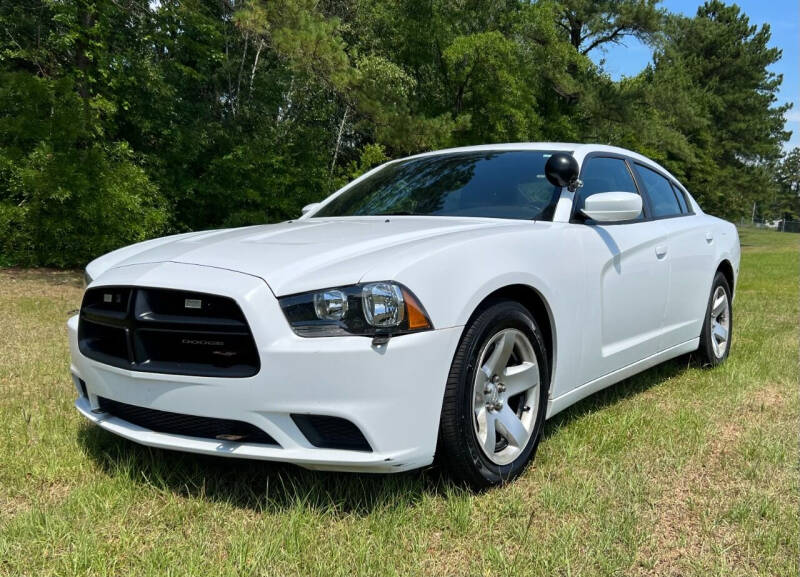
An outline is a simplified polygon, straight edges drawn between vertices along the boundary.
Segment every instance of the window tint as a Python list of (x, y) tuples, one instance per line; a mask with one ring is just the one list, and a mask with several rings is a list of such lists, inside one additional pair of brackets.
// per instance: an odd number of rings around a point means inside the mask
[(527, 151), (487, 151), (433, 155), (390, 164), (342, 193), (317, 212), (313, 217), (376, 215), (429, 215), (551, 220), (561, 189), (549, 183), (544, 175), (544, 167), (552, 152), (531, 150)]
[(585, 162), (581, 174), (582, 185), (578, 192), (578, 209), (584, 208), (586, 198), (595, 194), (606, 192), (627, 192), (638, 193), (636, 186), (624, 160), (618, 158), (596, 157), (590, 157)]
[(670, 182), (655, 171), (636, 163), (635, 168), (647, 191), (651, 204), (652, 211), (655, 218), (662, 217), (680, 215), (682, 211)]

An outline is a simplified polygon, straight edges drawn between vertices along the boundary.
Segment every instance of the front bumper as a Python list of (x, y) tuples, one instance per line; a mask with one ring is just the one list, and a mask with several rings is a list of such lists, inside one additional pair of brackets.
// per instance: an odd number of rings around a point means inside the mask
[[(197, 291), (234, 297), (248, 319), (261, 359), (260, 373), (248, 378), (224, 378), (146, 373), (118, 368), (89, 359), (80, 353), (77, 340), (78, 316), (68, 320), (72, 372), (79, 395), (76, 406), (85, 417), (106, 430), (139, 443), (155, 447), (222, 456), (290, 462), (307, 468), (372, 472), (397, 472), (425, 466), (432, 461), (435, 450), (443, 394), (449, 368), (461, 331), (461, 326), (395, 337), (385, 346), (373, 347), (368, 337), (300, 338), (292, 332), (274, 296), (262, 280), (245, 274), (208, 267), (171, 263), (159, 263), (116, 268), (102, 275), (102, 284), (147, 286)], [(270, 434), (280, 446), (182, 436), (151, 431), (98, 410), (98, 397), (162, 411), (247, 422)], [(345, 418), (357, 426), (370, 444), (372, 452), (319, 448), (312, 445), (292, 420), (291, 414), (325, 415)]]

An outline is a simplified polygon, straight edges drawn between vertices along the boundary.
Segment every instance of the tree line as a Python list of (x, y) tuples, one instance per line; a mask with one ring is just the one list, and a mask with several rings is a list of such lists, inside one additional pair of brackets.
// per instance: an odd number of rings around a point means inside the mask
[[(386, 159), (437, 148), (482, 143), (526, 141), (568, 141), (605, 143), (631, 148), (660, 162), (686, 184), (706, 211), (732, 219), (752, 216), (754, 202), (761, 218), (797, 217), (798, 151), (782, 158), (785, 107), (776, 102), (781, 78), (767, 69), (780, 58), (780, 50), (769, 47), (770, 27), (752, 25), (739, 7), (710, 0), (691, 17), (668, 13), (654, 0), (43, 0), (0, 0), (0, 265), (76, 266), (119, 246), (165, 233), (279, 221), (297, 216), (302, 205), (319, 200), (355, 176)], [(653, 47), (653, 61), (639, 75), (615, 80), (590, 58), (605, 47), (634, 37)]]

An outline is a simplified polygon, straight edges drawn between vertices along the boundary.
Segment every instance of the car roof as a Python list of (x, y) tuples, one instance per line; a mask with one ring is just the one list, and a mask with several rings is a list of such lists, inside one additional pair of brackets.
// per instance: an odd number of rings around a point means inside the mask
[(465, 152), (536, 150), (561, 151), (567, 151), (582, 159), (589, 153), (603, 152), (623, 155), (652, 166), (663, 172), (677, 182), (681, 182), (666, 169), (654, 161), (640, 154), (624, 148), (607, 145), (586, 143), (550, 142), (519, 142), (517, 143), (505, 143), (478, 145), (452, 148), (433, 151), (417, 154), (400, 160), (445, 154)]

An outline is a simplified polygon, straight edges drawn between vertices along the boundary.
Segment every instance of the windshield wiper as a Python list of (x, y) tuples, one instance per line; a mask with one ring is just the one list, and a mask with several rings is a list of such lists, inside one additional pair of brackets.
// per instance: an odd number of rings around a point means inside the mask
[(394, 212), (378, 213), (374, 216), (416, 216), (421, 214), (417, 213), (416, 213), (408, 211), (398, 211)]

